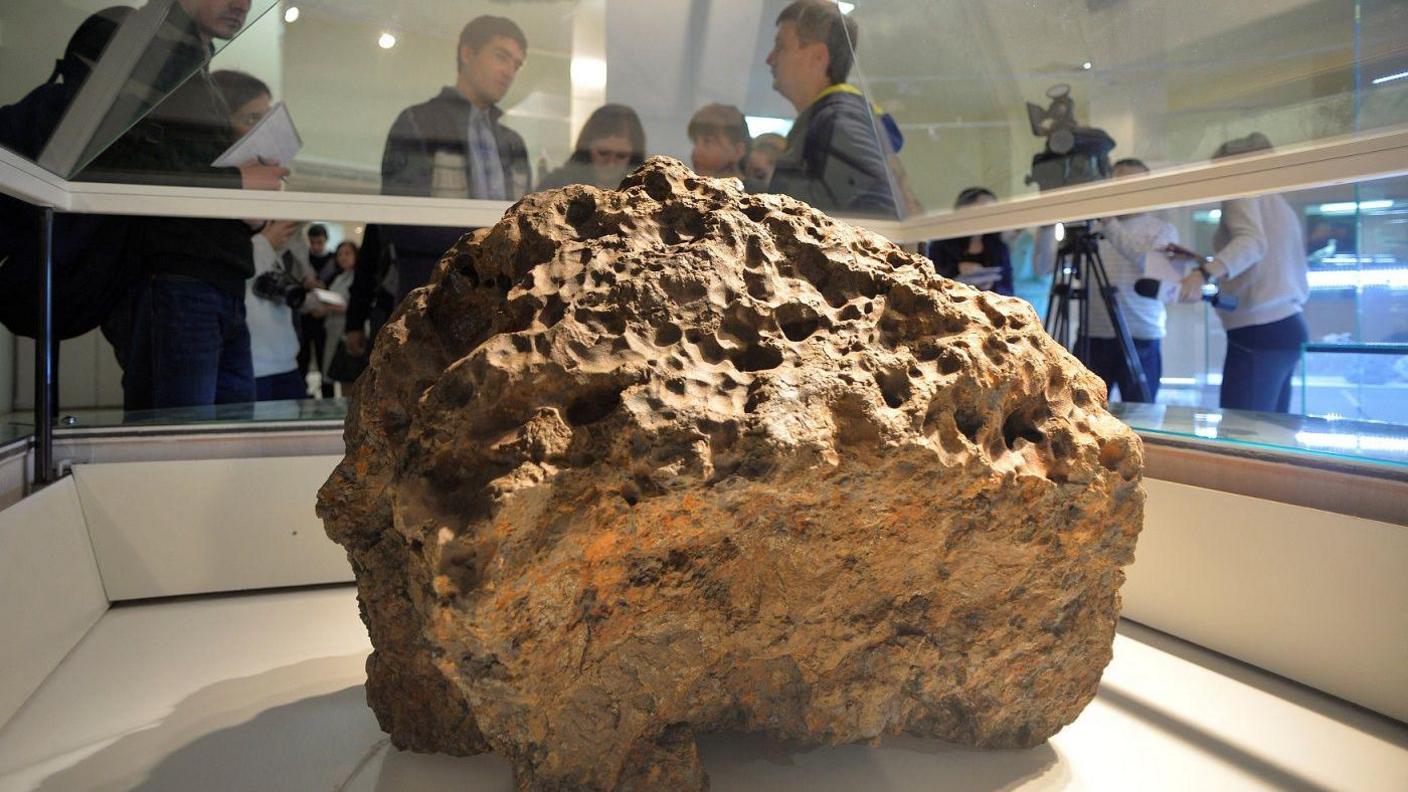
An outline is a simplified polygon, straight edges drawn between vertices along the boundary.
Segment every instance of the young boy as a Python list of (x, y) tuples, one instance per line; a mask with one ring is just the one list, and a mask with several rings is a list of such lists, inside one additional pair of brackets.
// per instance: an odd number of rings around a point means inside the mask
[(704, 106), (693, 115), (688, 126), (688, 135), (693, 145), (691, 157), (693, 168), (698, 175), (715, 178), (744, 178), (741, 165), (749, 150), (750, 138), (745, 119), (741, 111), (735, 107), (716, 103)]

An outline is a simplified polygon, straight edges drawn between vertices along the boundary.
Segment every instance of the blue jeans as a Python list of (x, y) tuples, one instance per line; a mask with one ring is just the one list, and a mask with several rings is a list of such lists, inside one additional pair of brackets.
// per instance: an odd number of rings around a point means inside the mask
[(1301, 347), (1308, 339), (1308, 329), (1300, 313), (1276, 322), (1235, 329), (1227, 331), (1228, 346), (1220, 395), (1221, 408), (1285, 413), (1289, 412), (1292, 378), (1301, 356)]
[(205, 281), (177, 276), (157, 275), (146, 280), (135, 300), (127, 365), (123, 379), (125, 410), (139, 410), (251, 402), (255, 400), (250, 338), (245, 319), (244, 295), (232, 295)]
[[(1120, 400), (1124, 402), (1136, 402), (1134, 378), (1125, 363), (1120, 344), (1117, 339), (1089, 338), (1091, 359), (1087, 364), (1089, 369), (1104, 380), (1112, 400), (1115, 384), (1119, 386)], [(1159, 339), (1133, 339), (1135, 350), (1145, 375), (1149, 390), (1148, 403), (1156, 401), (1162, 370), (1161, 345)]]
[(307, 398), (307, 385), (303, 375), (298, 368), (287, 372), (255, 378), (256, 401), (300, 400)]

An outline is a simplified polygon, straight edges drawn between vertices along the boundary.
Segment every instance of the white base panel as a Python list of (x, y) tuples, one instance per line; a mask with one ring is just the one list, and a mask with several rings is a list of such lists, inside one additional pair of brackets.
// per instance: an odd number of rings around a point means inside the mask
[(24, 496), (28, 479), (29, 463), (29, 452), (11, 447), (7, 452), (0, 452), (0, 510), (3, 510), (20, 501)]
[[(109, 612), (8, 726), (0, 731), (0, 792), (112, 790), (337, 790), (341, 792), (512, 790), (509, 764), (496, 756), (461, 758), (408, 754), (391, 749), (363, 700), (363, 660), (369, 649), (351, 588), (336, 588), (117, 607)], [(707, 737), (701, 752), (716, 791), (791, 790), (818, 792), (953, 789), (976, 790), (1242, 790), (1311, 789), (1400, 791), (1408, 788), (1408, 727), (1145, 629), (1124, 624), (1098, 697), (1077, 720), (1045, 745), (1025, 751), (978, 752), (915, 739), (888, 739), (878, 746), (845, 746), (799, 751), (745, 736)]]
[(329, 456), (112, 463), (74, 466), (74, 475), (108, 596), (113, 601), (350, 581), (353, 575), (343, 550), (328, 539), (315, 513), (316, 493), (341, 458)]
[(1125, 617), (1408, 722), (1408, 527), (1162, 481), (1145, 480), (1149, 501), (1144, 525), (1122, 594)]
[(65, 479), (0, 512), (0, 724), (4, 724), (109, 608), (89, 543), (73, 480)]

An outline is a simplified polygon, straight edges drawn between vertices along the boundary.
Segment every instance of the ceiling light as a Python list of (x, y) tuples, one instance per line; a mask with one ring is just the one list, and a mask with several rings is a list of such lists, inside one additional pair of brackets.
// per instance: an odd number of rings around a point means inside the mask
[(855, 5), (853, 3), (837, 0), (837, 4), (839, 9), (843, 15), (848, 15), (855, 9)]
[(1082, 64), (1081, 68), (1084, 70), (1089, 70), (1093, 69), (1093, 62), (1087, 61)]
[(1408, 78), (1408, 71), (1405, 71), (1397, 73), (1383, 76), (1373, 80), (1372, 85), (1379, 85), (1394, 81), (1401, 79)]
[(378, 45), (384, 49), (391, 49), (396, 45), (397, 41), (396, 37), (392, 33), (386, 32), (381, 34), (380, 38), (378, 40)]
[(284, 16), (285, 22), (290, 24), (296, 22), (300, 15), (299, 7), (293, 6), (286, 9)]
[(605, 59), (593, 57), (579, 56), (571, 59), (569, 69), (569, 73), (572, 85), (574, 91), (599, 91), (606, 89), (608, 78), (608, 67)]

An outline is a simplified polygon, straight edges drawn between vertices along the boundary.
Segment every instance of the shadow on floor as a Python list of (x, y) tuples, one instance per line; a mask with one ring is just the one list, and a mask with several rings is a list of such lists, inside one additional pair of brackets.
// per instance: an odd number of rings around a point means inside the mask
[[(446, 792), (466, 790), (512, 792), (511, 764), (496, 755), (461, 758), (412, 754), (392, 749), (365, 703), (361, 654), (312, 660), (209, 686), (184, 699), (163, 720), (122, 736), (88, 756), (46, 777), (37, 790), (51, 792), (133, 789), (145, 792), (317, 792)], [(724, 734), (701, 738), (701, 753), (715, 792), (735, 790), (806, 790), (812, 792), (929, 789), (937, 782), (951, 790), (1009, 790), (1039, 777), (1046, 783), (1070, 776), (1054, 747), (1046, 745), (1023, 751), (976, 751), (913, 738), (886, 738), (879, 746), (851, 745), (810, 749), (778, 743), (757, 735)]]
[(1400, 723), (1382, 714), (1229, 656), (1197, 645), (1178, 637), (1127, 619), (1121, 619), (1116, 630), (1119, 634), (1184, 661), (1315, 713), (1349, 728), (1408, 749), (1408, 734)]
[(163, 720), (127, 733), (92, 754), (44, 779), (39, 792), (74, 792), (123, 789), (218, 792), (229, 790), (335, 790), (349, 777), (372, 745), (384, 738), (366, 704), (362, 686), (364, 654), (311, 660), (208, 686), (181, 701)]

